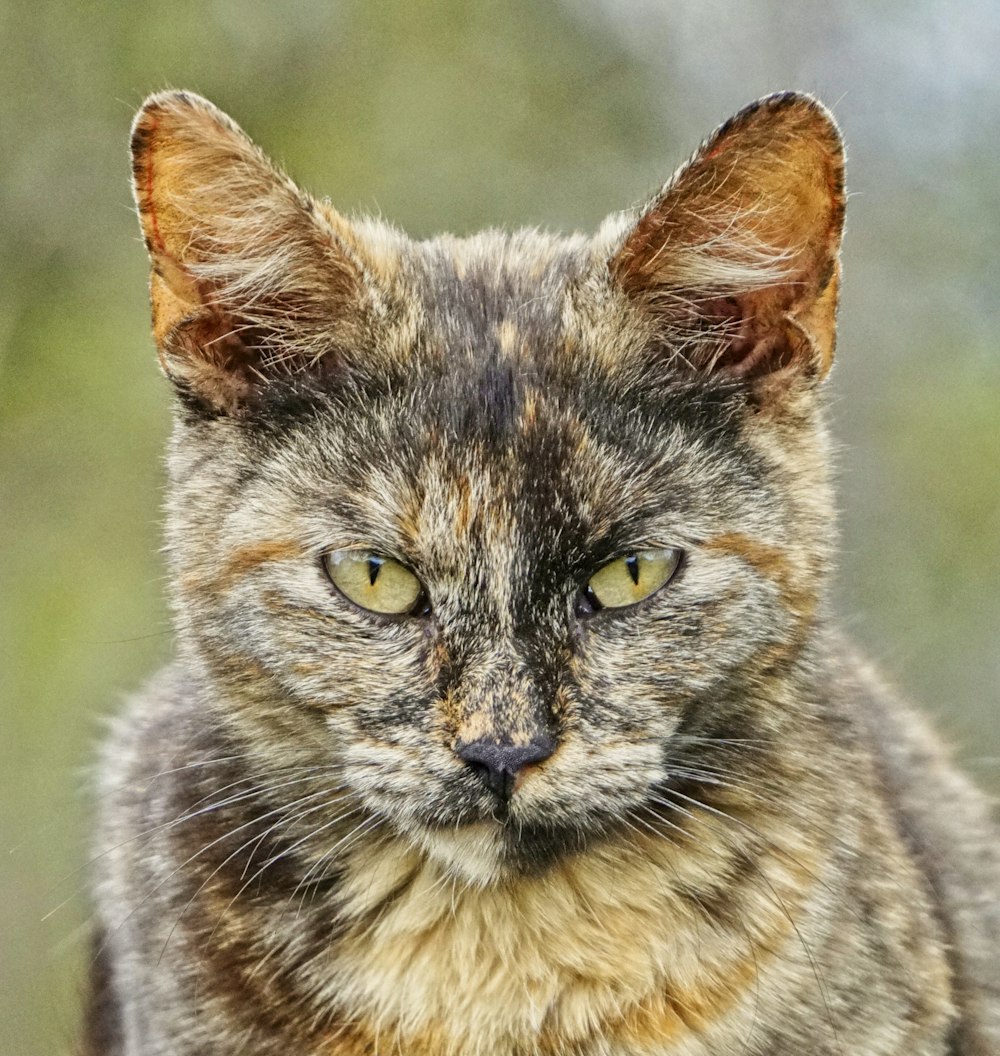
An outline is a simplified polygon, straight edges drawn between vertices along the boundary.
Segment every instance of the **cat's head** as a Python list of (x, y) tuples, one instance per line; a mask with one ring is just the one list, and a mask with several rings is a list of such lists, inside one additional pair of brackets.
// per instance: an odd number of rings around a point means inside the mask
[(533, 867), (641, 823), (671, 780), (695, 780), (701, 744), (768, 742), (784, 721), (777, 685), (800, 661), (817, 615), (832, 529), (817, 390), (832, 361), (843, 201), (841, 143), (829, 113), (809, 97), (786, 93), (753, 104), (720, 129), (645, 208), (612, 217), (593, 240), (523, 232), (417, 242), (378, 222), (347, 220), (281, 176), (231, 121), (199, 97), (176, 93), (150, 98), (134, 124), (135, 191), (153, 268), (154, 327), (161, 363), (180, 397), (171, 457), (168, 538), (181, 647), (209, 687), (207, 706), (249, 755), (248, 768), (312, 767), (365, 817), (475, 883)]

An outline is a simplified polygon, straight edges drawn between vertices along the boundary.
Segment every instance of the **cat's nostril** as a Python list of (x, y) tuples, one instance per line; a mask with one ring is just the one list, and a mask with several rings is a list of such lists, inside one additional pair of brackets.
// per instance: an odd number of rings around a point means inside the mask
[(543, 761), (551, 756), (555, 750), (556, 742), (552, 735), (544, 734), (534, 737), (528, 744), (520, 745), (506, 744), (486, 739), (469, 742), (459, 742), (455, 747), (456, 755), (468, 764), (490, 790), (502, 800), (507, 801), (512, 797), (517, 776), (526, 766)]

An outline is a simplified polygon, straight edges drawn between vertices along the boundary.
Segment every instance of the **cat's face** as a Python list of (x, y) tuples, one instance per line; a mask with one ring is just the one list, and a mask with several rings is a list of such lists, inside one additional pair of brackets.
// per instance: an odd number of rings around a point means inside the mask
[[(188, 477), (181, 467), (173, 534), (182, 617), (221, 678), (246, 679), (263, 694), (233, 694), (234, 722), (269, 753), (288, 753), (301, 763), (338, 765), (343, 783), (392, 828), (465, 875), (484, 881), (509, 868), (536, 867), (629, 821), (690, 753), (685, 736), (717, 732), (739, 697), (749, 663), (793, 640), (805, 613), (793, 593), (813, 594), (816, 574), (806, 563), (823, 533), (782, 479), (810, 458), (808, 422), (794, 452), (754, 442), (755, 416), (743, 388), (728, 382), (692, 383), (650, 366), (646, 376), (600, 367), (608, 329), (573, 314), (568, 278), (580, 269), (571, 252), (551, 265), (539, 300), (526, 276), (507, 270), (504, 301), (483, 294), (484, 270), (467, 262), (462, 281), (438, 251), (416, 250), (406, 280), (425, 308), (404, 333), (379, 335), (378, 345), (394, 348), (395, 364), (358, 382), (278, 402), (246, 421), (200, 420), (181, 428), (178, 444), (206, 458)], [(414, 611), (383, 615), (355, 604), (332, 583), (324, 556), (341, 552), (377, 555), (399, 563), (419, 581), (422, 596)], [(594, 573), (620, 557), (652, 551), (676, 552), (677, 568), (662, 587), (634, 605), (596, 610), (583, 592)], [(511, 795), (496, 794), (456, 749), (473, 740), (525, 745), (550, 737), (552, 755), (520, 769)], [(464, 254), (488, 262), (501, 248), (483, 242)], [(611, 361), (624, 364), (637, 350), (621, 347)], [(461, 288), (446, 314), (434, 307)]]
[[(487, 883), (515, 870), (532, 869), (642, 822), (665, 784), (690, 777), (698, 744), (714, 738), (766, 740), (771, 718), (757, 707), (755, 689), (777, 667), (794, 661), (816, 609), (830, 532), (822, 434), (814, 418), (813, 383), (829, 357), (820, 339), (831, 268), (798, 318), (787, 296), (774, 308), (765, 289), (678, 295), (653, 286), (650, 222), (678, 192), (670, 191), (635, 223), (611, 224), (594, 243), (526, 234), (415, 244), (383, 228), (341, 230), (298, 274), (321, 267), (331, 245), (350, 251), (324, 286), (317, 278), (261, 287), (252, 303), (273, 297), (271, 315), (223, 305), (223, 294), (246, 298), (251, 267), (223, 282), (216, 258), (190, 265), (197, 282), (172, 274), (178, 259), (165, 251), (153, 292), (163, 361), (186, 397), (174, 441), (168, 536), (181, 641), (214, 687), (215, 707), (255, 764), (282, 762), (330, 774), (361, 815), (473, 882)], [(632, 604), (602, 604), (595, 574), (614, 565), (630, 575), (649, 554), (659, 561), (652, 588)], [(385, 562), (414, 591), (401, 612), (368, 603)], [(337, 585), (339, 560), (369, 562), (372, 579), (360, 594)], [(317, 360), (321, 294), (340, 307)], [(171, 214), (149, 198), (153, 260)], [(200, 314), (189, 309), (209, 279), (216, 290)], [(698, 270), (680, 246), (672, 258), (689, 277)], [(296, 356), (303, 366), (287, 374), (275, 361)], [(234, 134), (211, 113), (212, 135)], [(314, 301), (289, 311), (296, 296)]]

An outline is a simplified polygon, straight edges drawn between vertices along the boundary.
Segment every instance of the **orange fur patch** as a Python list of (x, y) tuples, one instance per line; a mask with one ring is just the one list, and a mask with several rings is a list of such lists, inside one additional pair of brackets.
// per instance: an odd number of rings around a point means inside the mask
[(778, 587), (783, 602), (796, 619), (806, 625), (812, 621), (818, 602), (816, 593), (803, 585), (799, 574), (786, 551), (754, 539), (742, 533), (725, 533), (707, 540), (702, 544), (705, 549), (719, 551), (733, 555), (747, 563), (763, 576), (771, 580)]
[(241, 579), (265, 563), (300, 558), (304, 555), (303, 547), (298, 542), (291, 540), (274, 539), (261, 541), (243, 546), (231, 552), (212, 580), (212, 588), (221, 593), (227, 592)]

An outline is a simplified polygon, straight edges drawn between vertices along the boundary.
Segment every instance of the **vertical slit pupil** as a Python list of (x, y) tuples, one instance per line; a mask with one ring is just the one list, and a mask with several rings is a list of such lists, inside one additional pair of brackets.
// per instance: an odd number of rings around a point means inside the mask
[(625, 559), (625, 564), (634, 585), (638, 586), (640, 574), (639, 561), (636, 555), (632, 554)]
[(368, 557), (368, 573), (370, 585), (374, 586), (380, 570), (383, 561), (376, 557)]

